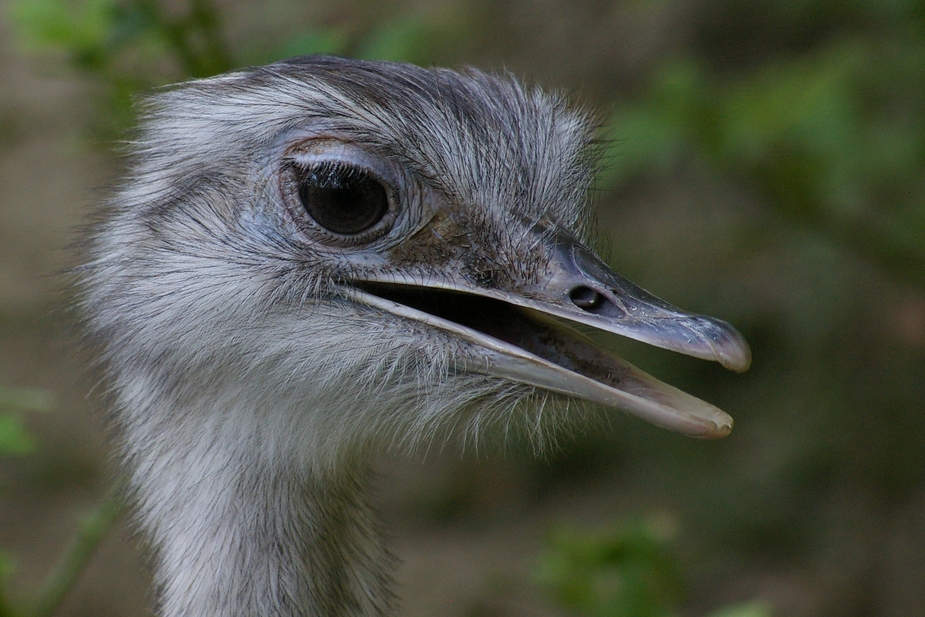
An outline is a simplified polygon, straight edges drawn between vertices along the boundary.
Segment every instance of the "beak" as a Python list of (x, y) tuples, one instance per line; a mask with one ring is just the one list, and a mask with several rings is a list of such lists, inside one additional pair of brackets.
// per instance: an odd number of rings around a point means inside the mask
[(750, 350), (744, 339), (731, 325), (717, 319), (684, 312), (655, 297), (609, 269), (597, 256), (562, 229), (542, 229), (548, 261), (544, 272), (533, 284), (514, 290), (487, 289), (445, 273), (432, 277), (389, 274), (351, 283), (341, 291), (355, 300), (446, 331), (481, 348), (469, 369), (617, 408), (661, 427), (695, 437), (714, 438), (726, 436), (732, 429), (733, 419), (714, 406), (663, 383), (600, 348), (589, 339), (557, 318), (609, 332), (689, 355), (720, 362), (723, 366), (741, 373), (750, 365)]
[(743, 337), (728, 323), (714, 318), (688, 313), (656, 297), (611, 270), (604, 262), (568, 234), (558, 231), (550, 242), (553, 256), (547, 268), (546, 277), (527, 293), (543, 297), (542, 307), (528, 301), (524, 305), (570, 320), (663, 348), (704, 359), (717, 361), (726, 368), (738, 372), (747, 370), (751, 361), (751, 352)]

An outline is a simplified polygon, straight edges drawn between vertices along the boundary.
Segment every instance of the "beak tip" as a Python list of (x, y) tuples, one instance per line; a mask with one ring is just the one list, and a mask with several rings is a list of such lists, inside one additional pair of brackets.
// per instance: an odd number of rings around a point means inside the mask
[(723, 367), (738, 373), (743, 373), (749, 369), (751, 364), (752, 358), (750, 347), (743, 340), (739, 346), (731, 353), (728, 352), (721, 355), (719, 361)]
[(715, 359), (725, 368), (738, 373), (743, 373), (749, 369), (752, 359), (752, 353), (750, 347), (742, 335), (729, 324), (722, 322), (724, 336), (719, 344), (713, 345)]
[(734, 422), (732, 418), (723, 412), (720, 422), (712, 421), (704, 423), (702, 432), (695, 434), (690, 434), (690, 436), (708, 440), (712, 440), (724, 438), (730, 434), (733, 428)]
[(709, 437), (712, 438), (717, 439), (725, 437), (729, 435), (733, 429), (734, 423), (733, 419), (730, 417), (727, 423), (717, 426), (717, 430)]

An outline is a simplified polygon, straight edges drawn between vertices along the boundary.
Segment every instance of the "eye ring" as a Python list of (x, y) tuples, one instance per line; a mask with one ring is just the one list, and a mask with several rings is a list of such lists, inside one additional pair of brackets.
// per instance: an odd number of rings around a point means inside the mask
[(326, 161), (302, 170), (298, 182), (298, 196), (302, 206), (313, 221), (331, 233), (347, 236), (356, 236), (373, 228), (383, 219), (390, 209), (389, 195), (383, 183), (370, 172), (362, 168), (337, 161)]
[(397, 219), (398, 206), (395, 187), (369, 166), (353, 160), (344, 160), (338, 157), (309, 160), (293, 157), (286, 162), (284, 172), (286, 193), (294, 215), (308, 226), (312, 234), (338, 245), (357, 245), (370, 242), (388, 233)]

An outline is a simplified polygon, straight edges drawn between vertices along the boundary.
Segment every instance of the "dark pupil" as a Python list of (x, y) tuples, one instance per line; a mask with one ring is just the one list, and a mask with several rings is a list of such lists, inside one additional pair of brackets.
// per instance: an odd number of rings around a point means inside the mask
[(340, 234), (357, 234), (370, 228), (380, 221), (388, 210), (388, 199), (385, 189), (381, 183), (362, 170), (347, 166), (337, 164), (333, 165), (323, 165), (307, 170), (299, 185), (299, 197), (308, 214), (320, 225), (330, 231)]

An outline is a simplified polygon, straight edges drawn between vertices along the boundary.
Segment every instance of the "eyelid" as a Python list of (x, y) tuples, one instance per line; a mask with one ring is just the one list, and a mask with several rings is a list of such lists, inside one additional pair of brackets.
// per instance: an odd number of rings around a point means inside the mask
[(287, 150), (282, 158), (304, 167), (312, 166), (320, 161), (340, 162), (346, 165), (364, 168), (381, 178), (392, 175), (391, 166), (385, 160), (350, 142), (327, 138), (316, 138), (300, 142)]
[(301, 169), (307, 169), (322, 164), (332, 164), (361, 169), (379, 181), (397, 197), (401, 182), (401, 173), (388, 161), (351, 142), (328, 138), (318, 137), (301, 141), (288, 149), (283, 156), (284, 164), (294, 165)]

